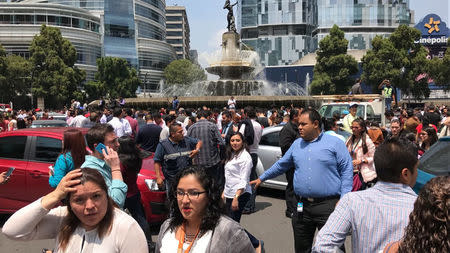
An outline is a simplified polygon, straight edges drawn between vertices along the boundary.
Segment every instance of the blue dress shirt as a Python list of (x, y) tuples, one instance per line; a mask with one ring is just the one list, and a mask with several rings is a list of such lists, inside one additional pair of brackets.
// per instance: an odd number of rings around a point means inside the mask
[(301, 138), (295, 140), (285, 155), (260, 177), (261, 182), (273, 178), (284, 173), (290, 168), (295, 167), (293, 183), (296, 195), (303, 197), (309, 197), (316, 198), (340, 195), (341, 197), (345, 194), (351, 191), (353, 182), (353, 170), (352, 159), (344, 143), (336, 137), (321, 133), (316, 139), (310, 142), (306, 141)]

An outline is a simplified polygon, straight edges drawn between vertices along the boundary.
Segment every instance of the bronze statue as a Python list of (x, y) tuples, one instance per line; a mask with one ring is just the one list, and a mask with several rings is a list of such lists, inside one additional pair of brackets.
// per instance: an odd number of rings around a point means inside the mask
[(230, 0), (226, 0), (225, 4), (223, 8), (223, 9), (227, 9), (228, 11), (227, 17), (228, 25), (227, 27), (229, 32), (235, 32), (236, 34), (237, 30), (236, 32), (235, 20), (233, 12), (233, 7), (238, 3), (232, 4), (231, 5)]

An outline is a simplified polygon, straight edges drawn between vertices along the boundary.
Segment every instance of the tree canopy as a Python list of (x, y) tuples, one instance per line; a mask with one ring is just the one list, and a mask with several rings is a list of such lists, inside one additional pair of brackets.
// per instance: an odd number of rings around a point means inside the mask
[(358, 72), (358, 66), (356, 60), (351, 56), (347, 54), (348, 40), (345, 39), (343, 31), (335, 24), (330, 31), (330, 34), (320, 41), (319, 45), (320, 49), (317, 51), (316, 64), (314, 67), (314, 78), (309, 89), (311, 94), (322, 94), (326, 95), (331, 94), (347, 94), (354, 80), (350, 77)]
[(47, 107), (51, 107), (58, 108), (67, 103), (78, 94), (77, 89), (85, 79), (85, 71), (81, 70), (74, 66), (77, 59), (77, 55), (75, 47), (67, 39), (63, 38), (59, 29), (54, 27), (49, 27), (42, 25), (39, 35), (34, 36), (29, 49), (31, 56), (30, 61), (32, 64), (32, 92), (34, 96), (43, 97)]
[(129, 66), (128, 62), (124, 58), (110, 57), (97, 58), (97, 67), (98, 69), (95, 75), (95, 80), (88, 82), (85, 86), (86, 92), (91, 99), (97, 99), (103, 96), (108, 96), (113, 98), (124, 97), (136, 97), (135, 92), (140, 84), (140, 80), (137, 75), (137, 71), (133, 68)]
[(206, 80), (206, 75), (204, 70), (199, 66), (186, 59), (181, 59), (173, 61), (165, 68), (164, 73), (166, 79), (166, 83), (170, 85), (173, 84), (177, 84), (188, 85), (196, 81)]
[(428, 68), (428, 73), (430, 77), (434, 80), (435, 84), (442, 86), (443, 89), (447, 91), (450, 90), (450, 50), (448, 49), (450, 46), (450, 40), (449, 40), (444, 58), (441, 59), (436, 57), (431, 60), (429, 65)]
[[(420, 38), (420, 31), (406, 25), (401, 25), (387, 38), (383, 38), (379, 36), (375, 37), (372, 42), (372, 47), (362, 59), (362, 65), (363, 71), (362, 78), (365, 83), (370, 85), (375, 91), (380, 83), (385, 79), (389, 79), (394, 87), (401, 89), (404, 94), (409, 94), (416, 98), (428, 97), (430, 93), (428, 86), (428, 80), (424, 74), (427, 72), (429, 61), (426, 59), (427, 53), (425, 49), (422, 45), (413, 43)], [(420, 78), (422, 76), (425, 78)]]

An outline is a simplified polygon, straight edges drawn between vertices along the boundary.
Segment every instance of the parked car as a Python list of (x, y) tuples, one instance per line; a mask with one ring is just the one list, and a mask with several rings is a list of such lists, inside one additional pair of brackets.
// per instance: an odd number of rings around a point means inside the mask
[[(57, 120), (64, 120), (65, 122), (66, 118), (66, 115), (61, 113), (53, 112), (48, 112), (48, 116), (50, 119)], [(41, 119), (43, 114), (42, 110), (41, 112), (36, 112), (36, 117), (37, 119)]]
[[(47, 194), (53, 190), (49, 184), (49, 166), (54, 164), (61, 151), (62, 146), (63, 132), (69, 128), (60, 127), (58, 128), (32, 128), (0, 133), (0, 172), (6, 171), (9, 167), (14, 167), (15, 169), (8, 183), (0, 186), (0, 213), (13, 213), (24, 206)], [(154, 223), (164, 220), (167, 212), (165, 206), (166, 195), (165, 191), (159, 191), (157, 185), (152, 156), (145, 158), (137, 181), (141, 196), (141, 201), (144, 207), (146, 215), (148, 221)], [(89, 129), (77, 128), (85, 134)]]
[[(258, 155), (258, 161), (256, 169), (257, 175), (259, 177), (267, 170), (277, 161), (282, 157), (281, 150), (279, 143), (279, 134), (283, 126), (276, 126), (264, 128), (261, 139), (259, 144)], [(287, 185), (287, 180), (284, 174), (275, 178), (267, 180), (260, 185), (264, 187), (281, 190), (285, 190)]]
[(68, 127), (68, 123), (67, 125), (66, 121), (60, 120), (34, 120), (31, 125), (30, 127), (33, 128), (50, 127)]
[(441, 138), (425, 152), (423, 156), (419, 159), (418, 174), (416, 184), (413, 188), (417, 194), (423, 186), (432, 178), (438, 176), (446, 176), (450, 175), (450, 136)]

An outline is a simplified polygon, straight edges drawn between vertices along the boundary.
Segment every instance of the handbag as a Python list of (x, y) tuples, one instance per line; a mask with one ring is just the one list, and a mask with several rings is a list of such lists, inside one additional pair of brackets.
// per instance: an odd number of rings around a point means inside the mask
[(352, 193), (353, 191), (357, 191), (361, 189), (363, 184), (362, 183), (361, 178), (359, 170), (356, 174), (355, 172), (353, 178)]

